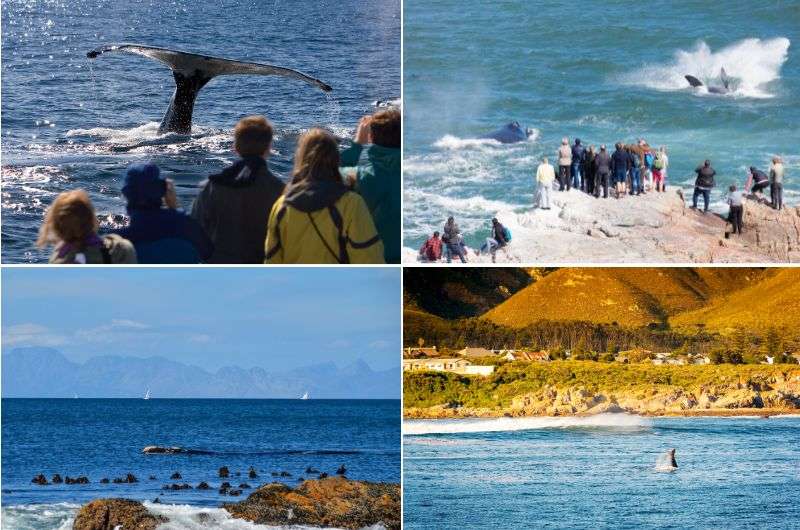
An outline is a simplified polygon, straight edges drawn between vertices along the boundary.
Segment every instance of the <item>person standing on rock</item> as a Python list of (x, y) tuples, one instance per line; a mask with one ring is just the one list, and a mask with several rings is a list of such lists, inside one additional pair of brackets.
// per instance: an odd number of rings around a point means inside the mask
[(537, 168), (536, 179), (537, 184), (538, 206), (545, 211), (551, 209), (550, 204), (550, 195), (555, 177), (555, 172), (553, 166), (550, 165), (547, 157), (543, 157), (542, 162)]
[(595, 179), (594, 162), (596, 155), (595, 146), (591, 144), (585, 154), (582, 165), (582, 178), (584, 183), (583, 190), (590, 195), (594, 195), (595, 185)]
[(665, 147), (662, 145), (655, 155), (652, 172), (654, 188), (656, 192), (665, 192), (665, 185), (667, 165), (668, 161)]
[(600, 189), (602, 185), (603, 191), (603, 198), (608, 198), (608, 189), (611, 176), (612, 167), (613, 163), (607, 151), (606, 145), (602, 144), (600, 148), (600, 151), (595, 158), (594, 162), (595, 182), (594, 188), (595, 190), (595, 197), (599, 199)]
[(615, 145), (615, 151), (611, 157), (611, 167), (614, 177), (615, 191), (615, 195), (617, 199), (624, 195), (626, 191), (625, 188), (627, 175), (629, 170), (631, 167), (631, 159), (628, 153), (623, 148), (623, 144), (619, 142)]
[(776, 156), (772, 160), (772, 164), (770, 168), (770, 188), (771, 192), (772, 206), (774, 209), (781, 210), (783, 203), (783, 180), (785, 170), (781, 158)]
[(743, 215), (743, 195), (742, 191), (737, 191), (737, 187), (734, 185), (729, 186), (729, 193), (727, 197), (727, 202), (729, 206), (729, 214), (728, 219), (732, 226), (732, 232), (735, 233), (742, 234)]
[(572, 186), (578, 189), (585, 191), (584, 177), (582, 171), (583, 167), (582, 164), (585, 157), (585, 150), (581, 143), (580, 139), (576, 138), (571, 149), (571, 168)]
[(715, 185), (714, 177), (716, 173), (714, 169), (711, 166), (710, 160), (705, 160), (702, 166), (698, 167), (695, 171), (697, 174), (693, 196), (693, 203), (692, 208), (696, 209), (699, 196), (702, 195), (704, 202), (704, 208), (703, 213), (707, 213), (709, 208), (710, 194), (711, 190)]
[(558, 152), (559, 176), (559, 191), (569, 191), (571, 187), (570, 171), (572, 162), (572, 151), (569, 145), (569, 141), (567, 137), (564, 137)]

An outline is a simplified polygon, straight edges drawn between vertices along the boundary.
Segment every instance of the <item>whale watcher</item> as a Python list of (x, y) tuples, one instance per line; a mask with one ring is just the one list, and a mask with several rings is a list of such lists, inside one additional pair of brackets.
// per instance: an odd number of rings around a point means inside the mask
[(266, 222), (275, 201), (283, 194), (284, 184), (270, 172), (267, 162), (273, 138), (273, 127), (264, 116), (248, 116), (240, 120), (235, 127), (233, 148), (240, 158), (220, 172), (210, 176), (203, 186), (193, 205), (191, 215), (205, 230), (213, 242), (214, 250), (207, 262), (212, 263), (244, 263), (255, 264), (264, 262), (264, 241), (266, 237)]
[(631, 158), (628, 152), (624, 150), (622, 142), (617, 142), (615, 146), (615, 151), (611, 157), (611, 164), (615, 193), (615, 198), (619, 199), (625, 195), (626, 191), (626, 182), (627, 176), (632, 164)]
[(355, 191), (361, 195), (366, 203), (384, 246), (384, 258), (386, 263), (400, 263), (401, 231), (401, 112), (396, 108), (379, 109), (374, 115), (362, 117), (358, 127), (355, 138), (350, 147), (341, 152), (342, 171)]
[(139, 263), (162, 264), (160, 263), (181, 264), (199, 263), (208, 259), (213, 251), (213, 244), (201, 225), (180, 209), (173, 181), (162, 176), (159, 167), (152, 163), (130, 165), (127, 171), (122, 192), (128, 202), (126, 206), (130, 220), (128, 225), (114, 232), (132, 242), (135, 247)]
[(340, 171), (340, 158), (337, 140), (328, 132), (315, 127), (300, 137), (295, 155), (292, 178), (283, 195), (275, 203), (269, 216), (265, 248), (265, 262), (275, 264), (311, 263), (334, 264), (363, 263), (384, 263), (384, 247), (364, 199), (357, 193), (348, 189), (343, 182)]
[(438, 231), (435, 231), (431, 237), (421, 246), (419, 253), (420, 257), (429, 262), (435, 262), (440, 260), (442, 256), (442, 240)]
[(763, 199), (762, 192), (769, 186), (770, 180), (766, 173), (758, 169), (754, 166), (750, 166), (749, 169), (745, 189), (749, 188), (751, 193), (759, 200)]
[(466, 258), (466, 250), (460, 230), (453, 216), (449, 216), (444, 226), (442, 240), (445, 245), (445, 252), (447, 263), (451, 263), (453, 255), (457, 256), (462, 263), (467, 263)]
[(636, 194), (639, 195), (642, 193), (642, 161), (638, 149), (634, 147), (629, 147), (627, 150), (631, 160), (631, 164), (629, 173), (630, 177), (629, 194), (632, 195)]
[(595, 191), (596, 181), (595, 183), (596, 173), (594, 163), (595, 162), (596, 152), (594, 145), (590, 145), (583, 159), (581, 174), (583, 183), (582, 188), (584, 191), (590, 195), (594, 195)]
[(728, 220), (732, 226), (732, 233), (742, 235), (743, 213), (744, 208), (743, 201), (743, 191), (738, 191), (736, 185), (731, 185), (729, 188), (729, 192), (726, 198), (726, 201), (729, 206), (729, 211)]
[(496, 217), (491, 220), (492, 226), (490, 236), (486, 238), (485, 242), (479, 251), (476, 251), (476, 255), (480, 255), (480, 253), (489, 253), (491, 256), (493, 264), (496, 260), (496, 254), (497, 250), (505, 248), (510, 241), (511, 237), (510, 231), (500, 223)]
[(607, 147), (604, 143), (600, 148), (600, 151), (596, 157), (594, 162), (595, 174), (595, 197), (599, 198), (600, 188), (601, 186), (603, 190), (603, 198), (608, 198), (608, 191), (612, 172), (613, 162), (607, 151)]
[(569, 145), (569, 139), (564, 137), (558, 150), (558, 159), (559, 171), (558, 175), (559, 185), (559, 191), (569, 191), (571, 188), (571, 178), (570, 173), (572, 161), (572, 150)]
[(702, 195), (704, 202), (704, 213), (708, 212), (709, 207), (710, 193), (715, 185), (714, 176), (716, 175), (716, 171), (712, 168), (710, 160), (705, 160), (702, 166), (699, 166), (695, 171), (697, 175), (694, 188), (692, 209), (697, 209), (698, 198)]
[(553, 167), (549, 162), (547, 157), (543, 157), (541, 163), (537, 168), (536, 176), (537, 190), (536, 192), (537, 196), (537, 205), (544, 210), (548, 210), (551, 208), (550, 203), (550, 196), (555, 178), (555, 171)]
[(655, 154), (652, 171), (653, 179), (654, 191), (659, 192), (665, 192), (666, 175), (668, 163), (668, 159), (665, 146), (661, 146)]
[(776, 156), (772, 160), (769, 177), (771, 196), (771, 203), (773, 208), (779, 210), (783, 208), (783, 183), (785, 171), (783, 163), (781, 158)]
[(583, 180), (582, 166), (585, 156), (585, 150), (581, 143), (580, 139), (576, 138), (571, 149), (571, 169), (572, 187), (585, 191), (585, 186)]
[(47, 210), (44, 222), (40, 229), (37, 245), (43, 247), (51, 244), (55, 247), (49, 259), (49, 263), (64, 264), (137, 264), (136, 252), (132, 243), (116, 234), (98, 236), (98, 223), (94, 208), (86, 192), (80, 189), (59, 194)]

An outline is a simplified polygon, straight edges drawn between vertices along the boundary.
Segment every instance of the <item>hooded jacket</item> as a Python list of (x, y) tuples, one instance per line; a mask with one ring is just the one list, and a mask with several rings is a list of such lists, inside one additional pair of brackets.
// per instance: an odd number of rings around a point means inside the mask
[(585, 155), (585, 150), (579, 139), (577, 139), (571, 149), (572, 157), (572, 162), (574, 163), (583, 162)]
[(137, 258), (135, 249), (131, 242), (115, 234), (111, 234), (101, 237), (94, 236), (81, 250), (63, 242), (57, 245), (49, 259), (49, 263), (56, 264), (137, 264)]
[(213, 245), (201, 226), (183, 211), (162, 207), (161, 203), (166, 189), (166, 183), (159, 175), (158, 168), (151, 164), (133, 166), (129, 169), (122, 192), (128, 200), (127, 208), (130, 219), (127, 227), (113, 231), (117, 234), (133, 243), (139, 263), (150, 264), (182, 264), (196, 263), (209, 259), (213, 250)]
[(632, 160), (628, 152), (622, 149), (618, 149), (611, 155), (612, 169), (613, 173), (617, 175), (624, 174), (631, 166)]
[(594, 166), (597, 174), (604, 175), (610, 175), (612, 167), (612, 161), (609, 155), (606, 150), (602, 150), (597, 153), (594, 162)]
[(384, 263), (384, 248), (364, 199), (358, 194), (348, 190), (341, 182), (325, 181), (304, 181), (289, 186), (285, 194), (276, 201), (270, 214), (265, 245), (265, 263), (280, 264), (291, 264)]
[(273, 205), (283, 192), (284, 184), (268, 170), (266, 159), (258, 156), (250, 156), (242, 158), (219, 173), (210, 176), (193, 204), (191, 215), (203, 227), (213, 243), (214, 249), (208, 263), (264, 263), (264, 241), (266, 237), (268, 219)]
[(365, 146), (353, 142), (351, 147), (341, 153), (341, 167), (346, 174), (350, 167), (355, 169), (356, 173), (355, 189), (363, 198), (371, 214), (377, 230), (382, 240), (384, 248), (384, 258), (387, 263), (399, 263), (401, 250), (401, 150), (373, 144)]

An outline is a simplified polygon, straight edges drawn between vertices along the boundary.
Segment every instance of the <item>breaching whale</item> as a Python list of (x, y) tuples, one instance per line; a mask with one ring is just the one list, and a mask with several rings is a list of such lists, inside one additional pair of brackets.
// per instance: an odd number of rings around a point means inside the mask
[[(720, 75), (720, 80), (723, 85), (722, 87), (716, 86), (708, 86), (707, 89), (709, 93), (720, 94), (727, 94), (730, 90), (730, 83), (731, 81), (724, 68), (721, 68)], [(704, 85), (697, 77), (690, 75), (685, 75), (685, 78), (690, 85), (694, 88), (696, 88)]]
[(531, 129), (522, 128), (519, 122), (514, 121), (488, 134), (480, 137), (486, 139), (493, 139), (506, 144), (519, 142), (527, 140), (532, 133)]
[(219, 75), (274, 75), (288, 77), (300, 80), (317, 87), (326, 92), (332, 91), (332, 87), (317, 79), (295, 70), (267, 64), (244, 62), (137, 44), (112, 44), (97, 48), (87, 53), (87, 58), (94, 59), (104, 53), (113, 52), (123, 52), (135, 54), (157, 60), (167, 65), (172, 71), (176, 86), (172, 99), (159, 128), (159, 133), (172, 132), (183, 134), (190, 134), (194, 103), (199, 92), (210, 80)]

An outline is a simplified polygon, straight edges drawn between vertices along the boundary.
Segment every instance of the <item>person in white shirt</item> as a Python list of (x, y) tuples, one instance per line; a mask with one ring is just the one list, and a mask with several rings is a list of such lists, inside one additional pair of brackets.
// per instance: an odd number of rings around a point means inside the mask
[(545, 210), (550, 210), (550, 196), (555, 178), (555, 171), (552, 165), (548, 163), (548, 158), (544, 157), (541, 164), (537, 168), (536, 176), (538, 199), (538, 206)]

